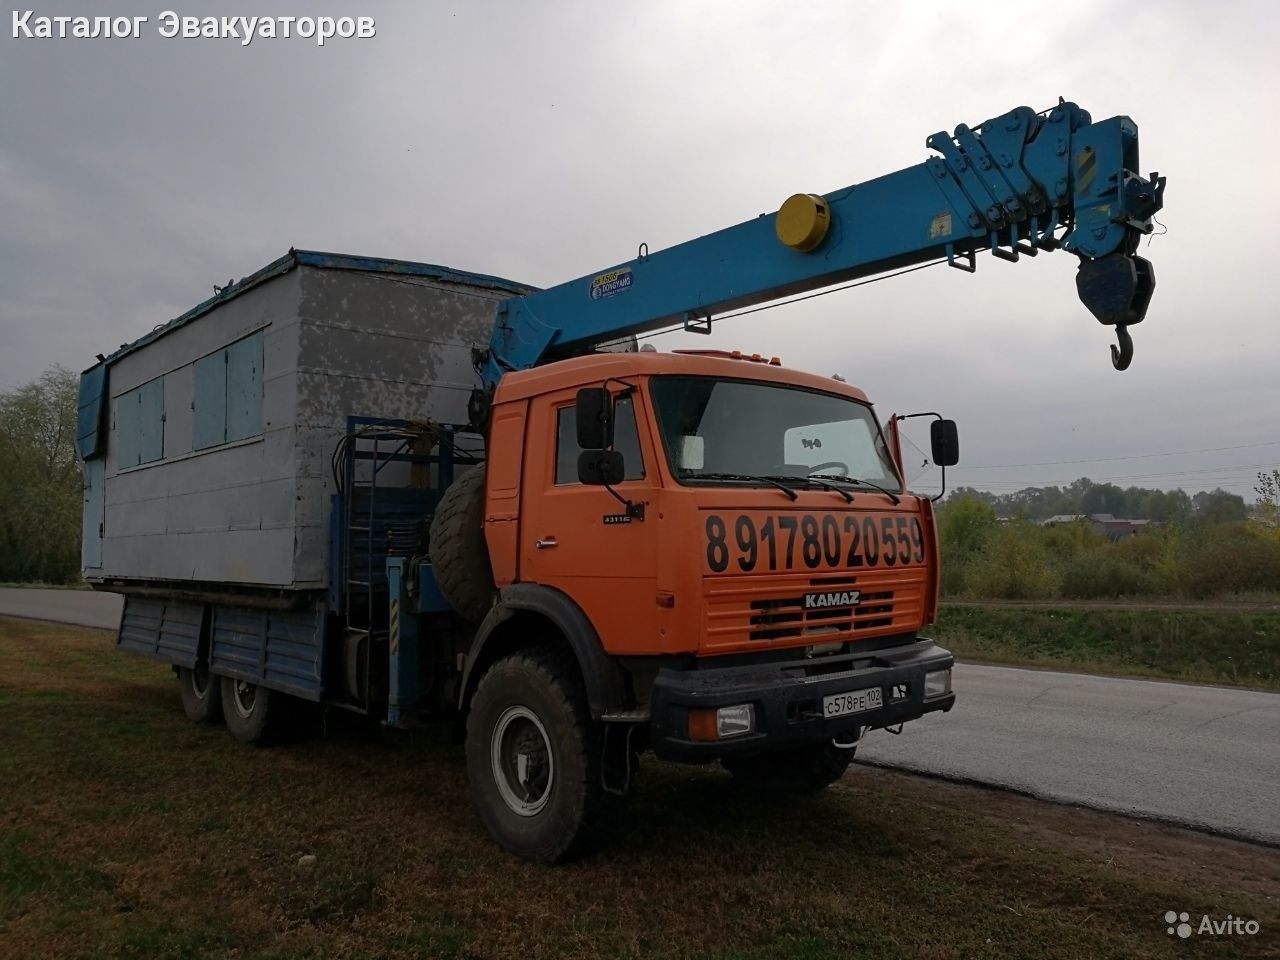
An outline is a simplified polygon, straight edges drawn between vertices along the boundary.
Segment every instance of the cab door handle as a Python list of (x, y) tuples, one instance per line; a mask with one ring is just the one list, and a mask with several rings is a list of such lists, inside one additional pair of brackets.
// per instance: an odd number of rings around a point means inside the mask
[(535, 547), (538, 549), (547, 549), (556, 547), (558, 545), (556, 538), (552, 536), (553, 537), (542, 538), (535, 541)]

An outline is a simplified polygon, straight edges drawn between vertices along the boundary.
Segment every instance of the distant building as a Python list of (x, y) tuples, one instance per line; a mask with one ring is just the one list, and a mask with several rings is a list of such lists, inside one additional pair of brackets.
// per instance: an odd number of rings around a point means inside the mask
[(1107, 512), (1087, 515), (1056, 515), (1041, 521), (1041, 526), (1050, 527), (1077, 522), (1087, 522), (1092, 530), (1112, 541), (1118, 540), (1134, 535), (1151, 524), (1151, 520), (1139, 519), (1125, 519), (1117, 518)]
[(1055, 515), (1041, 521), (1040, 526), (1051, 527), (1089, 519), (1084, 515)]

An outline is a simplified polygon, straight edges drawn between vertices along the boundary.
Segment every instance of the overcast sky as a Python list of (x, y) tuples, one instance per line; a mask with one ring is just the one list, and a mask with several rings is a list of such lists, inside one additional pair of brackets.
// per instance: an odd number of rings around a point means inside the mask
[(149, 15), (142, 39), (11, 39), (8, 5), (0, 38), (0, 389), (24, 383), (55, 362), (77, 369), (211, 295), (213, 284), (245, 276), (293, 247), (428, 261), (548, 286), (631, 258), (642, 240), (654, 250), (774, 209), (792, 192), (826, 192), (924, 160), (926, 135), (1025, 105), (1041, 110), (1065, 95), (1100, 119), (1126, 113), (1140, 124), (1142, 169), (1169, 175), (1163, 234), (1141, 251), (1154, 262), (1159, 284), (1127, 374), (1110, 368), (1109, 335), (1075, 298), (1074, 257), (1056, 253), (1013, 265), (982, 255), (976, 276), (939, 268), (724, 323), (711, 338), (661, 337), (660, 348), (720, 346), (781, 355), (787, 366), (843, 375), (870, 393), (881, 411), (940, 410), (960, 421), (963, 466), (950, 479), (1001, 491), (1080, 477), (1196, 490), (1220, 485), (1250, 497), (1255, 470), (1280, 466), (1280, 328), (1276, 247), (1280, 6), (1270, 2), (1005, 4), (842, 2), (451, 3), (369, 0), (172, 4), (180, 14), (374, 15), (377, 37), (334, 41), (160, 39), (154, 27), (167, 2), (60, 2), (35, 14)]

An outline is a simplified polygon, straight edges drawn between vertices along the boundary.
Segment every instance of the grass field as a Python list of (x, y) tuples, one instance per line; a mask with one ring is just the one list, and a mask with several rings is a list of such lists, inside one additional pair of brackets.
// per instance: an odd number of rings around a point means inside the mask
[(1236, 608), (1202, 604), (1194, 606), (1048, 602), (1040, 604), (943, 604), (933, 635), (961, 661), (1043, 667), (1058, 670), (1200, 682), (1280, 691), (1280, 611), (1270, 604)]
[[(537, 958), (652, 957), (793, 960), (845, 957), (1264, 957), (1280, 949), (1280, 860), (1275, 851), (986, 790), (940, 783), (861, 767), (821, 797), (788, 802), (744, 795), (717, 771), (647, 763), (636, 793), (629, 830), (617, 845), (594, 859), (559, 868), (536, 867), (507, 857), (491, 842), (469, 809), (461, 754), (439, 731), (370, 733), (330, 720), (323, 735), (264, 750), (236, 744), (222, 729), (188, 723), (166, 668), (114, 652), (108, 633), (0, 619), (0, 957)], [(1263, 925), (1259, 936), (1180, 939), (1166, 935), (1163, 916), (1168, 909), (1255, 918)]]

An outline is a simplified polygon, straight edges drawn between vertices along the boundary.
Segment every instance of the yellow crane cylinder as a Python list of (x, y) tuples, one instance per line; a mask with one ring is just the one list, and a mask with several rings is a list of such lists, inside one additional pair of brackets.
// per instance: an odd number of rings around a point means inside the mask
[(807, 252), (816, 248), (825, 237), (830, 225), (831, 215), (830, 208), (823, 197), (813, 194), (795, 194), (787, 199), (779, 209), (775, 219), (775, 231), (780, 243), (801, 252)]

